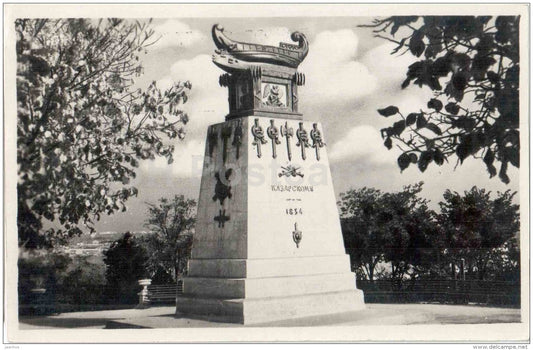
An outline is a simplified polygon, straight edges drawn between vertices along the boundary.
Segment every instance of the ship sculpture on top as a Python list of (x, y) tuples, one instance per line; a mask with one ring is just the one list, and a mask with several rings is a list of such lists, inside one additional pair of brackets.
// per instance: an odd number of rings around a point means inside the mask
[(214, 42), (218, 49), (244, 61), (270, 63), (293, 68), (297, 68), (300, 63), (305, 59), (309, 49), (306, 37), (301, 32), (292, 32), (291, 39), (299, 44), (296, 45), (280, 42), (279, 47), (258, 44), (239, 42), (228, 38), (224, 33), (224, 28), (217, 24), (212, 27), (212, 34)]
[(219, 84), (229, 88), (229, 105), (230, 113), (226, 116), (227, 120), (244, 116), (256, 115), (278, 118), (301, 119), (302, 115), (298, 111), (298, 105), (297, 86), (305, 85), (305, 74), (297, 72), (297, 68), (307, 55), (309, 48), (306, 36), (299, 32), (292, 32), (291, 39), (299, 44), (297, 45), (280, 42), (279, 47), (259, 44), (241, 42), (231, 39), (224, 34), (224, 29), (216, 23), (212, 29), (212, 36), (217, 49), (212, 57), (213, 63), (226, 72), (220, 76)]

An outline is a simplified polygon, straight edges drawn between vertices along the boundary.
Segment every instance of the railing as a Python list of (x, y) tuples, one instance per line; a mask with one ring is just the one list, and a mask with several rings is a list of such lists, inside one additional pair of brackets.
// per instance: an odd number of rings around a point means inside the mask
[(148, 286), (149, 298), (152, 303), (175, 303), (177, 295), (183, 294), (183, 281), (179, 280), (177, 284), (159, 285), (152, 285)]
[(426, 302), (453, 303), (475, 303), (495, 305), (520, 305), (520, 283), (516, 281), (453, 280), (406, 280), (401, 282), (388, 280), (369, 281), (367, 280), (357, 280), (357, 287), (363, 290), (365, 297), (365, 301), (369, 303)]

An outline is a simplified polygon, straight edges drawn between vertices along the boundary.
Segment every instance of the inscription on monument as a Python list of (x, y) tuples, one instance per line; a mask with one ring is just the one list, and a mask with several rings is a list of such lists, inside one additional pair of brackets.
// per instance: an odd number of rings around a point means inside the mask
[(314, 186), (306, 185), (271, 185), (271, 191), (274, 192), (313, 192), (314, 190)]

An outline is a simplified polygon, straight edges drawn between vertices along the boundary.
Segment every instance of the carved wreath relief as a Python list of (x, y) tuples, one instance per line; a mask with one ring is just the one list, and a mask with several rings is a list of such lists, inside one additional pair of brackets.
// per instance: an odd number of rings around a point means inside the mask
[(224, 181), (221, 180), (219, 172), (218, 171), (215, 175), (217, 182), (215, 186), (215, 194), (212, 199), (215, 201), (218, 199), (221, 205), (223, 205), (225, 199), (228, 198), (232, 198), (231, 187), (230, 185), (227, 185), (223, 182), (228, 182), (230, 177), (232, 173), (232, 169), (227, 169), (224, 175)]

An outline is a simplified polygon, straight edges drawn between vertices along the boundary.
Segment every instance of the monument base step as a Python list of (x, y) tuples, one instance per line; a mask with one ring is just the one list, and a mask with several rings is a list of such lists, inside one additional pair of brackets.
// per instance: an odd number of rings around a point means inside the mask
[(345, 254), (328, 256), (319, 256), (280, 258), (256, 259), (190, 259), (188, 263), (188, 277), (210, 277), (233, 278), (259, 278), (309, 275), (313, 274), (340, 273), (349, 271), (350, 261), (349, 255)]
[(257, 324), (316, 316), (333, 315), (365, 309), (363, 292), (357, 289), (349, 290), (326, 293), (300, 295), (287, 297), (244, 299), (229, 299), (201, 298), (185, 295), (178, 297), (176, 316), (202, 319), (215, 322), (224, 322), (246, 324)]

